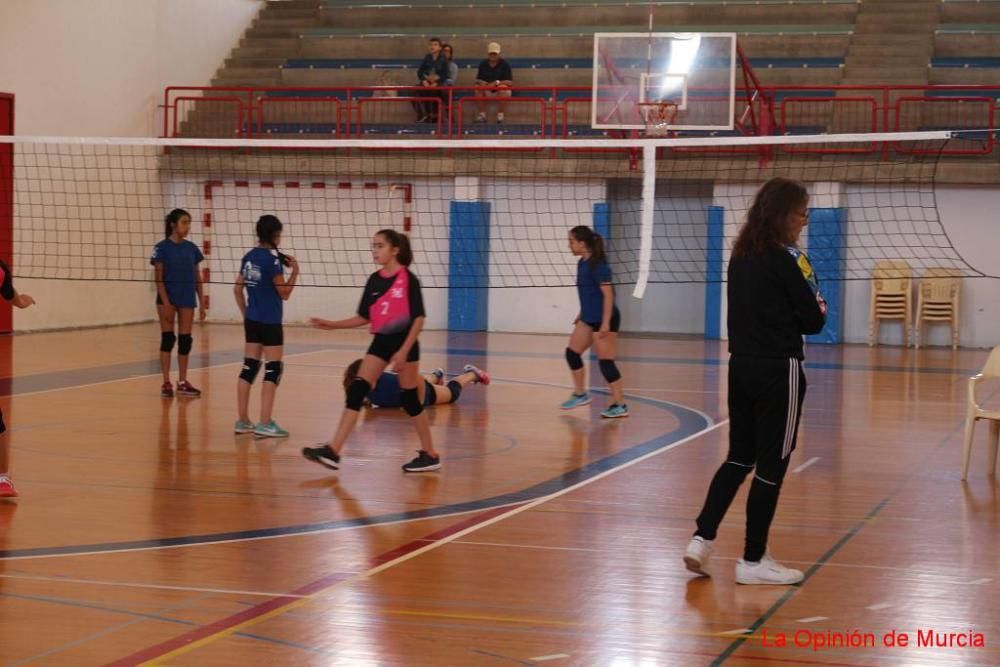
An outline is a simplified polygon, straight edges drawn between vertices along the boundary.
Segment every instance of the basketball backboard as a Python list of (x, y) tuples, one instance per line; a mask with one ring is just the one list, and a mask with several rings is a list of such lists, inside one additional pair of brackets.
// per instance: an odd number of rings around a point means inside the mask
[(596, 129), (642, 129), (646, 128), (640, 104), (663, 101), (675, 104), (677, 112), (671, 129), (684, 130), (733, 130), (735, 114), (736, 33), (661, 33), (595, 33), (594, 41), (592, 127)]

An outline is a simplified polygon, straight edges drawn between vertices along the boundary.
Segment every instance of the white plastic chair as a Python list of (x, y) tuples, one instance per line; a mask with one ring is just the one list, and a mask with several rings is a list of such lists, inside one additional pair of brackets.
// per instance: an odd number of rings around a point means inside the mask
[(984, 409), (976, 400), (976, 386), (981, 382), (988, 379), (1000, 379), (1000, 344), (991, 351), (981, 372), (969, 379), (967, 416), (965, 430), (962, 473), (961, 480), (967, 479), (974, 434), (975, 422), (982, 419), (990, 421), (990, 430), (988, 475), (995, 475), (1000, 441), (1000, 409)]
[(909, 345), (910, 339), (912, 315), (912, 268), (904, 261), (894, 261), (886, 260), (876, 264), (872, 274), (869, 328), (869, 347), (877, 344), (881, 320), (900, 320), (903, 328), (903, 346)]
[(959, 333), (961, 278), (957, 271), (945, 268), (932, 267), (927, 270), (919, 282), (917, 311), (914, 335), (914, 347), (919, 349), (922, 330), (925, 323), (935, 324), (948, 323), (951, 328), (951, 339), (952, 349), (958, 349)]

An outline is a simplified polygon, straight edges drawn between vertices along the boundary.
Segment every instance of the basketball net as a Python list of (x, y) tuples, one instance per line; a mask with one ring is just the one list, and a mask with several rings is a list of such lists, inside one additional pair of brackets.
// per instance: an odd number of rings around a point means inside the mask
[(645, 125), (645, 137), (664, 137), (668, 136), (679, 107), (675, 102), (662, 101), (638, 103)]

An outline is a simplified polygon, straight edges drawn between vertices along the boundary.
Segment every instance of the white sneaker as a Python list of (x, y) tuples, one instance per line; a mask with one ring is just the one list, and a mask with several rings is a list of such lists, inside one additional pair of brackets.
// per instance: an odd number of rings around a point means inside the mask
[(686, 568), (690, 571), (703, 576), (711, 576), (709, 568), (709, 562), (713, 549), (713, 542), (706, 540), (699, 536), (694, 536), (688, 544), (684, 557), (684, 561)]
[(773, 559), (767, 552), (759, 562), (753, 563), (740, 559), (736, 561), (736, 583), (747, 585), (790, 585), (800, 583), (805, 576), (801, 571), (785, 567)]

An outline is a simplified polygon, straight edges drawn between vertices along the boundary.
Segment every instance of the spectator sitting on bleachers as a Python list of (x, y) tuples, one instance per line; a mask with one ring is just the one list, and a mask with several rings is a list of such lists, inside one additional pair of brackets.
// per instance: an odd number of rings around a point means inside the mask
[[(510, 97), (513, 76), (511, 67), (500, 55), (501, 48), (499, 43), (494, 42), (489, 44), (487, 59), (481, 62), (478, 69), (476, 81), (476, 86), (489, 88), (487, 90), (476, 91), (478, 97), (501, 98)], [(487, 122), (487, 113), (480, 107), (476, 118), (476, 122)], [(502, 110), (496, 113), (497, 123), (503, 122), (504, 114)]]
[[(422, 90), (417, 92), (415, 96), (443, 99), (443, 95), (439, 88), (448, 76), (447, 60), (441, 51), (443, 42), (438, 38), (434, 37), (429, 40), (429, 53), (425, 56), (417, 73)], [(415, 102), (414, 107), (417, 112), (418, 122), (436, 122), (439, 105), (429, 103)]]
[(459, 68), (457, 64), (454, 60), (453, 48), (450, 44), (446, 43), (442, 45), (442, 51), (445, 56), (448, 67), (448, 73), (446, 78), (443, 83), (444, 86), (452, 86), (456, 85)]

